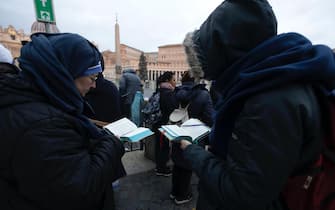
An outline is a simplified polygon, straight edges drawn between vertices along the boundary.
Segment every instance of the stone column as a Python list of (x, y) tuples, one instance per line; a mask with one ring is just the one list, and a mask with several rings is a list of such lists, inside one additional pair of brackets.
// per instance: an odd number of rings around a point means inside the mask
[(117, 21), (117, 17), (116, 19), (115, 30), (115, 48), (116, 58), (116, 62), (115, 66), (116, 74), (119, 74), (120, 75), (122, 70), (121, 61), (120, 43), (120, 42), (119, 25)]

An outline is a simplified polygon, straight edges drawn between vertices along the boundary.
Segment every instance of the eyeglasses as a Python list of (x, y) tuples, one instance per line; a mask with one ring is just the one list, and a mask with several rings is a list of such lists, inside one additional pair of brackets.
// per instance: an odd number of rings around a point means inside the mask
[(92, 83), (96, 82), (96, 81), (98, 77), (97, 75), (91, 75), (93, 76), (88, 76)]

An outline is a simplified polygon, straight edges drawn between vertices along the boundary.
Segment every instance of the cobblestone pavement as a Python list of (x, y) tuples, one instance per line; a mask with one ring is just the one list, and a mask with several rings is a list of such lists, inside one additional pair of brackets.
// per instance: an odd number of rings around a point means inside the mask
[[(129, 176), (124, 177), (119, 180), (119, 184), (117, 188), (115, 188), (114, 196), (115, 200), (116, 210), (195, 210), (197, 194), (197, 185), (198, 179), (194, 173), (191, 179), (193, 199), (188, 203), (177, 206), (169, 197), (171, 186), (171, 182), (172, 176), (168, 177), (156, 176), (154, 171), (155, 165), (153, 161), (145, 157), (143, 149), (135, 151), (127, 152), (122, 159), (122, 161)], [(138, 145), (134, 144), (133, 148), (138, 148)], [(172, 165), (171, 160), (168, 165)]]
[(156, 176), (154, 170), (149, 171), (131, 175), (120, 179), (119, 184), (114, 193), (115, 199), (116, 209), (119, 210), (195, 210), (197, 194), (197, 185), (198, 179), (194, 173), (191, 182), (192, 186), (193, 199), (189, 202), (181, 205), (175, 205), (173, 201), (169, 197), (170, 192), (171, 188), (171, 177), (166, 177)]

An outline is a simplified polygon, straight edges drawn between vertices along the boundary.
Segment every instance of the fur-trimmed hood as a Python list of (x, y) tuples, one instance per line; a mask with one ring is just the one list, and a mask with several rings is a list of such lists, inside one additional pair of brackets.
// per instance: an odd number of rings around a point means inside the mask
[(186, 36), (183, 43), (187, 57), (187, 61), (190, 67), (190, 75), (195, 79), (195, 83), (199, 83), (199, 80), (204, 77), (204, 73), (201, 62), (200, 61), (198, 57), (200, 56), (199, 50), (197, 46), (193, 40), (194, 34), (196, 32), (189, 32)]
[(197, 80), (201, 77), (212, 80), (219, 76), (230, 66), (236, 61), (242, 57), (259, 44), (277, 34), (277, 21), (271, 7), (266, 0), (226, 0), (213, 11), (205, 22), (201, 25), (200, 29), (187, 34), (183, 44), (184, 44), (188, 62), (190, 66), (191, 75)]

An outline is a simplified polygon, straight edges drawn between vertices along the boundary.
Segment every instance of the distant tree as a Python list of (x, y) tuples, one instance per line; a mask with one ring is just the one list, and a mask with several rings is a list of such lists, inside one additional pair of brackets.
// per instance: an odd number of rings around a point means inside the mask
[(147, 74), (147, 64), (146, 57), (145, 57), (143, 52), (142, 52), (140, 57), (139, 64), (139, 76), (141, 80), (146, 81), (148, 79)]

